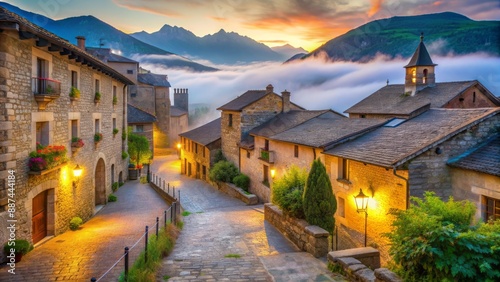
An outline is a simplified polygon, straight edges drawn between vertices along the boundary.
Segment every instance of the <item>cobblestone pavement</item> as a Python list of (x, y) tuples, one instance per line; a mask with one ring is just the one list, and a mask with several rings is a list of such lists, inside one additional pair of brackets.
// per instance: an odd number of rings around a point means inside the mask
[(161, 270), (157, 276), (157, 281), (165, 281), (168, 276), (168, 281), (346, 281), (343, 277), (329, 272), (324, 261), (319, 260), (307, 253), (301, 252), (272, 226), (264, 220), (263, 205), (247, 206), (243, 203), (218, 191), (203, 181), (189, 178), (179, 174), (179, 167), (180, 163), (175, 156), (156, 158), (151, 170), (181, 191), (181, 203), (186, 211), (193, 212), (188, 216), (184, 217), (184, 227), (173, 251), (168, 257), (163, 260)]
[[(129, 181), (114, 194), (119, 198), (117, 202), (109, 203), (77, 231), (69, 231), (54, 238), (42, 245), (23, 257), (22, 261), (16, 264), (15, 275), (7, 273), (8, 268), (4, 264), (0, 269), (0, 281), (89, 281), (93, 277), (100, 278), (123, 254), (125, 246), (131, 247), (142, 235), (146, 225), (154, 226), (157, 216), (163, 216), (163, 211), (169, 207), (158, 194), (147, 185), (141, 184), (137, 181)], [(100, 281), (116, 281), (123, 268), (123, 260), (108, 274)], [(130, 260), (134, 261), (141, 249), (142, 242), (130, 252)]]

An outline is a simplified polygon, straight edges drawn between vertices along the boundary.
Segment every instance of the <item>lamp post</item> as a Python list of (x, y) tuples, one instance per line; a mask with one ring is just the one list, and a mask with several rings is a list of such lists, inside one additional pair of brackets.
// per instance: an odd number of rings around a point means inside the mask
[[(78, 181), (79, 179), (82, 174), (82, 170), (83, 171), (78, 164), (77, 164), (75, 168), (73, 170), (73, 175)], [(77, 185), (77, 181), (74, 180), (73, 182), (73, 186), (75, 189)]]
[(181, 153), (180, 155), (181, 149), (181, 143), (177, 143), (176, 147), (177, 147), (178, 158), (181, 159)]
[(355, 196), (354, 195), (357, 210), (358, 214), (360, 212), (364, 212), (365, 214), (364, 236), (364, 245), (366, 248), (367, 242), (367, 208), (369, 197), (363, 193), (362, 189), (360, 189), (359, 195)]

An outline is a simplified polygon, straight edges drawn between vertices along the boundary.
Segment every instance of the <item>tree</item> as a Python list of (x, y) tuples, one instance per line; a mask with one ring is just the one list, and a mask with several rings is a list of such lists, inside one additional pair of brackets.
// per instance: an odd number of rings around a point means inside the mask
[(333, 234), (333, 230), (335, 223), (334, 215), (337, 208), (337, 203), (332, 190), (332, 186), (324, 166), (318, 158), (313, 163), (308, 176), (303, 197), (303, 203), (305, 218), (310, 224), (316, 225), (326, 230), (331, 234)]
[(390, 233), (385, 234), (391, 241), (390, 253), (398, 268), (394, 270), (406, 281), (500, 281), (500, 220), (493, 221), (486, 224), (482, 222), (475, 226), (470, 226), (475, 212), (475, 206), (469, 201), (454, 201), (451, 196), (447, 202), (443, 201), (432, 192), (426, 192), (423, 199), (412, 197), (412, 205), (408, 210), (393, 212), (396, 217), (392, 224), (394, 230)]
[(128, 133), (128, 152), (132, 163), (139, 165), (141, 165), (145, 163), (149, 163), (150, 158), (151, 160), (152, 153), (150, 149), (150, 145), (148, 140), (146, 137), (132, 133)]
[(297, 166), (293, 165), (288, 170), (282, 177), (273, 181), (272, 192), (272, 202), (278, 206), (286, 213), (294, 217), (304, 219), (303, 198), (304, 189), (308, 175), (306, 170), (298, 168)]

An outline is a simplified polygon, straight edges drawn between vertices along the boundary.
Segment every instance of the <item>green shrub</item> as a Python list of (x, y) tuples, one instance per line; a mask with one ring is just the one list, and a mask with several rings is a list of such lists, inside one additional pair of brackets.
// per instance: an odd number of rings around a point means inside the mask
[(114, 136), (115, 135), (119, 132), (119, 129), (118, 128), (114, 128), (112, 132)]
[(283, 210), (284, 213), (297, 218), (303, 219), (305, 218), (303, 208), (303, 194), (305, 185), (307, 178), (307, 171), (296, 166), (291, 166), (289, 170), (281, 178), (274, 180), (272, 192), (272, 202)]
[(470, 226), (476, 209), (473, 204), (467, 201), (455, 202), (452, 197), (445, 203), (432, 192), (426, 192), (423, 199), (412, 197), (412, 205), (408, 210), (393, 212), (396, 217), (392, 224), (394, 228), (391, 233), (385, 234), (391, 241), (390, 253), (397, 266), (395, 270), (405, 281), (500, 281), (500, 219), (488, 224), (480, 223), (475, 226)]
[(11, 253), (11, 249), (14, 249), (14, 253), (17, 253), (26, 254), (33, 249), (33, 245), (32, 245), (26, 240), (20, 239), (16, 239), (18, 240), (8, 241), (4, 246), (4, 254), (7, 255)]
[(117, 196), (113, 194), (110, 194), (108, 197), (108, 202), (116, 202), (117, 200)]
[(78, 229), (83, 222), (83, 220), (79, 217), (73, 217), (70, 221), (70, 229), (74, 231)]
[(112, 185), (112, 191), (115, 192), (119, 187), (119, 183), (118, 182), (114, 182)]
[(250, 179), (247, 175), (240, 173), (240, 174), (234, 177), (232, 182), (238, 187), (242, 188), (243, 190), (248, 191), (248, 190), (250, 183)]
[(223, 156), (222, 150), (219, 149), (216, 153), (214, 159), (214, 163), (217, 163), (221, 161), (227, 161), (227, 160), (224, 155)]
[(209, 176), (209, 178), (213, 181), (231, 182), (235, 176), (239, 174), (238, 170), (235, 165), (228, 161), (221, 161), (217, 163), (210, 169)]
[(335, 223), (334, 215), (337, 208), (337, 204), (335, 196), (333, 194), (331, 182), (324, 166), (318, 158), (313, 163), (308, 176), (303, 197), (304, 214), (307, 222), (312, 225), (317, 225), (332, 234)]
[(124, 184), (124, 182), (119, 182), (119, 187), (123, 186)]

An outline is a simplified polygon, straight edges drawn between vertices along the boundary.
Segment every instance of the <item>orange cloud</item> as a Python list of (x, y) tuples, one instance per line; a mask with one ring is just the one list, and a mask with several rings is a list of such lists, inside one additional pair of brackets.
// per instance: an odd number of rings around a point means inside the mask
[(164, 16), (175, 17), (179, 17), (183, 15), (180, 13), (170, 9), (166, 8), (165, 5), (161, 5), (161, 3), (149, 3), (144, 4), (136, 3), (136, 1), (122, 0), (113, 0), (114, 3), (119, 6), (126, 8), (130, 10), (135, 10), (143, 12), (155, 14)]
[(382, 4), (382, 0), (371, 0), (372, 5), (369, 11), (368, 12), (368, 16), (371, 17), (375, 14), (380, 10)]

